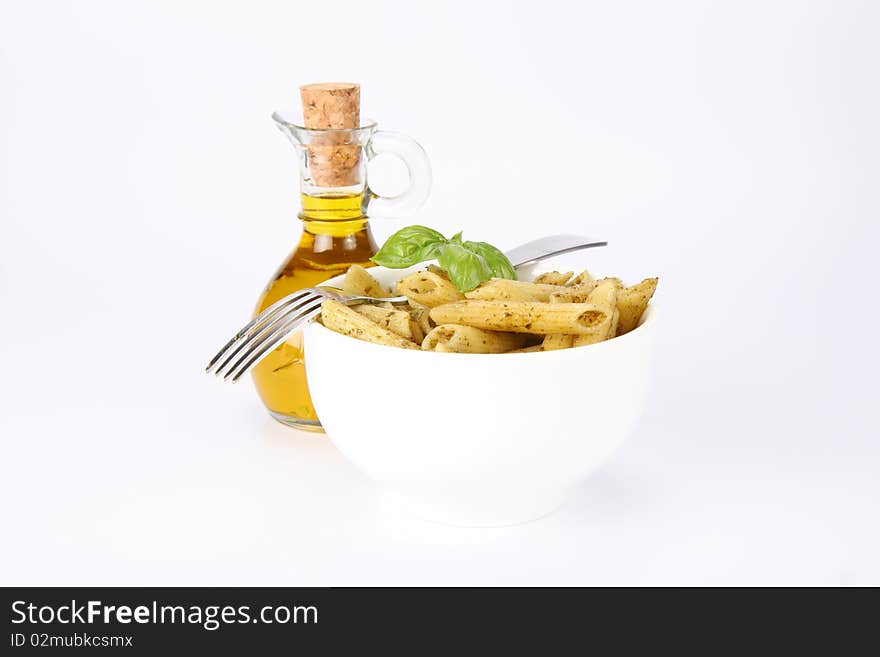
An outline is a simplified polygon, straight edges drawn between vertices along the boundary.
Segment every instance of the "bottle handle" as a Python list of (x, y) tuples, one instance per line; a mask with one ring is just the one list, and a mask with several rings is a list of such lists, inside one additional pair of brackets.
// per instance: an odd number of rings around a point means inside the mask
[(401, 133), (386, 131), (376, 131), (365, 147), (368, 161), (381, 154), (390, 154), (400, 159), (407, 168), (409, 180), (407, 188), (398, 195), (388, 197), (377, 194), (367, 185), (367, 193), (369, 197), (368, 212), (370, 216), (400, 218), (413, 214), (424, 204), (429, 195), (432, 182), (431, 167), (426, 152), (414, 139)]

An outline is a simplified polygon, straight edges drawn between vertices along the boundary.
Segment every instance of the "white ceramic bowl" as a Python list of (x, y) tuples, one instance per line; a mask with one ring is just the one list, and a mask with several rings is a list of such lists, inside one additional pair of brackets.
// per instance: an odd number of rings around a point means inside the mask
[[(414, 512), (425, 518), (460, 526), (493, 526), (513, 524), (541, 517), (559, 507), (571, 489), (607, 461), (631, 431), (641, 413), (651, 366), (656, 315), (652, 305), (636, 330), (612, 340), (575, 349), (517, 354), (458, 354), (412, 351), (373, 344), (337, 334), (314, 322), (304, 330), (308, 384), (317, 413), (330, 439), (342, 454), (373, 479), (397, 495)], [(391, 270), (379, 267), (369, 270), (383, 284), (390, 285), (411, 270)], [(341, 276), (327, 282), (338, 285)]]

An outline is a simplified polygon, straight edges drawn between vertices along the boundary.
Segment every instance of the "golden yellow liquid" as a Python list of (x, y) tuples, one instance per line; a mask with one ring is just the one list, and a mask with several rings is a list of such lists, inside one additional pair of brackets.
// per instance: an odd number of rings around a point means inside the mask
[[(302, 195), (302, 208), (303, 232), (298, 246), (276, 273), (257, 302), (255, 315), (282, 297), (304, 288), (313, 286), (344, 272), (354, 263), (367, 267), (372, 265), (369, 259), (377, 249), (362, 209), (363, 194), (352, 195), (315, 197)], [(297, 332), (253, 368), (252, 376), (259, 395), (272, 416), (284, 423), (300, 428), (320, 430), (320, 425), (309, 394), (306, 379), (301, 332)]]

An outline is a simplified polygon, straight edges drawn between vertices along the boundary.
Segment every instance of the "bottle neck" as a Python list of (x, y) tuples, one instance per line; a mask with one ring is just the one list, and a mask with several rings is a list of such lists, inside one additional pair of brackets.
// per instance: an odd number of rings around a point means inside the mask
[(299, 217), (303, 222), (303, 226), (306, 231), (315, 235), (329, 235), (333, 237), (343, 237), (354, 234), (365, 229), (368, 223), (368, 219), (365, 213), (365, 202), (364, 193), (350, 194), (312, 196), (305, 194), (301, 194), (301, 210)]

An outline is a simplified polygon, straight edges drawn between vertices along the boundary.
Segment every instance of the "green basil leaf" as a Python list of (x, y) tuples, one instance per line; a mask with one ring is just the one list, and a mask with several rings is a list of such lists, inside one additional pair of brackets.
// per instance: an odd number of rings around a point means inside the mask
[(517, 274), (508, 258), (497, 248), (485, 242), (477, 242), (465, 241), (462, 245), (467, 249), (478, 254), (483, 257), (495, 277), (508, 279), (517, 280)]
[(401, 229), (388, 238), (381, 248), (371, 259), (374, 263), (391, 268), (404, 268), (437, 257), (439, 248), (447, 242), (446, 238), (439, 232), (423, 226), (413, 225)]
[(462, 241), (461, 237), (463, 231), (459, 231), (459, 232), (455, 234), (452, 238), (450, 238), (449, 242), (455, 243), (461, 245)]
[(415, 262), (422, 262), (435, 259), (438, 257), (441, 248), (447, 243), (444, 238), (444, 241), (433, 242), (425, 245), (418, 254), (418, 260)]
[(482, 256), (458, 244), (450, 242), (440, 248), (438, 258), (439, 265), (444, 269), (455, 286), (460, 292), (468, 292), (492, 277), (492, 270)]

